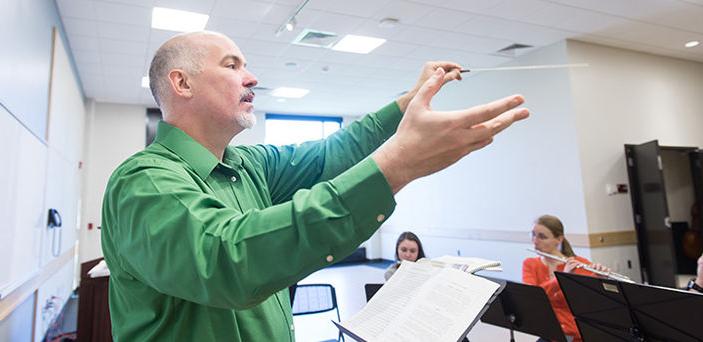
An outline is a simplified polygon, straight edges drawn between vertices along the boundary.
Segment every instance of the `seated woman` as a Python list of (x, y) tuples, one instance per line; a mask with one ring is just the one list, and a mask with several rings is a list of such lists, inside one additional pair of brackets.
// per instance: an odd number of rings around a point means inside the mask
[(395, 258), (397, 262), (390, 266), (389, 266), (384, 275), (386, 282), (393, 275), (400, 265), (401, 261), (405, 260), (414, 262), (421, 258), (426, 257), (421, 243), (417, 235), (411, 232), (403, 232), (397, 239), (395, 250)]
[(592, 263), (584, 257), (576, 256), (564, 235), (564, 228), (562, 223), (556, 216), (544, 215), (537, 219), (531, 233), (534, 248), (539, 251), (567, 259), (566, 263), (539, 256), (525, 259), (523, 263), (523, 283), (538, 286), (544, 289), (550, 301), (551, 305), (565, 335), (570, 336), (576, 341), (581, 340), (576, 323), (564, 296), (554, 275), (555, 271), (594, 276), (596, 275), (581, 268), (582, 265), (589, 265), (599, 270), (610, 271), (604, 266)]

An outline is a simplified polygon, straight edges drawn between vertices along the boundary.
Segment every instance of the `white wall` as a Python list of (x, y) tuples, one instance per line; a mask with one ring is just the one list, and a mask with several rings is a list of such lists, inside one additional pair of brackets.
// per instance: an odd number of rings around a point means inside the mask
[(639, 144), (658, 138), (660, 145), (675, 146), (703, 146), (703, 64), (699, 63), (574, 41), (570, 41), (567, 46), (571, 62), (585, 62), (590, 64), (590, 68), (576, 69), (571, 74), (571, 85), (578, 130), (579, 151), (582, 169), (588, 225), (592, 232), (634, 229), (629, 195), (605, 196), (605, 183), (627, 183), (627, 173), (624, 158), (624, 144)]
[[(82, 263), (102, 256), (100, 244), (100, 232), (97, 228), (101, 223), (101, 211), (103, 194), (109, 177), (117, 166), (131, 155), (145, 148), (146, 134), (146, 108), (142, 106), (90, 102), (86, 123), (87, 130), (85, 144), (83, 210), (83, 225), (80, 231), (80, 259)], [(87, 230), (88, 224), (94, 225), (92, 230)]]

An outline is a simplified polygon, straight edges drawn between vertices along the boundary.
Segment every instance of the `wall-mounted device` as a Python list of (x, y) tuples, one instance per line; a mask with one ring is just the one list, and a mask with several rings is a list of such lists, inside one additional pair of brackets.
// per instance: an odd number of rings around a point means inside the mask
[(59, 256), (61, 251), (61, 244), (62, 230), (61, 232), (62, 221), (61, 216), (57, 209), (50, 208), (48, 212), (47, 228), (53, 231), (52, 236), (52, 242), (51, 246), (52, 254), (55, 257)]

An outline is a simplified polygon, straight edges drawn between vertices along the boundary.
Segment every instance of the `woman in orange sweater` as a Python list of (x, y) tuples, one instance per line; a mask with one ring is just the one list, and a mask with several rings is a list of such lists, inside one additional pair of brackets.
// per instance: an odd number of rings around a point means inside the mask
[(536, 250), (564, 258), (569, 261), (564, 263), (540, 256), (525, 259), (523, 263), (523, 283), (538, 286), (544, 289), (565, 335), (572, 337), (574, 341), (582, 341), (575, 321), (564, 296), (554, 275), (554, 271), (573, 273), (584, 275), (595, 276), (594, 274), (581, 268), (582, 265), (589, 265), (599, 270), (608, 271), (607, 267), (597, 264), (593, 264), (585, 258), (575, 255), (569, 243), (565, 238), (563, 224), (556, 216), (544, 215), (537, 219), (531, 233), (532, 241)]

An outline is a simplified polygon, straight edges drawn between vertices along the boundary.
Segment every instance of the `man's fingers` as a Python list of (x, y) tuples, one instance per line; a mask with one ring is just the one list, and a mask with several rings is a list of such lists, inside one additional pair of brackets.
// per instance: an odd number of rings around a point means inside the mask
[(454, 69), (444, 69), (446, 70), (450, 70), (445, 74), (444, 79), (444, 84), (453, 80), (461, 80), (462, 78), (460, 71), (460, 69), (456, 68), (452, 68)]
[(523, 120), (529, 116), (529, 110), (525, 108), (519, 108), (517, 109), (513, 109), (501, 114), (497, 117), (485, 123), (485, 125), (490, 129), (492, 136), (499, 133), (508, 127), (513, 123), (517, 121)]
[(476, 140), (482, 140), (491, 138), (517, 121), (527, 118), (529, 115), (529, 111), (523, 107), (518, 109), (514, 109), (507, 112), (503, 113), (497, 117), (490, 120), (474, 126), (468, 129), (467, 139), (469, 144)]
[(463, 123), (461, 125), (467, 128), (490, 120), (524, 103), (524, 98), (520, 95), (514, 95), (485, 104), (458, 111), (453, 111), (448, 114), (454, 116)]
[(445, 74), (444, 69), (440, 68), (437, 68), (431, 77), (426, 80), (423, 84), (419, 90), (417, 94), (413, 99), (411, 103), (416, 103), (414, 102), (419, 101), (419, 105), (425, 108), (429, 108), (429, 105), (433, 96), (438, 92), (441, 87), (443, 83), (443, 78)]

